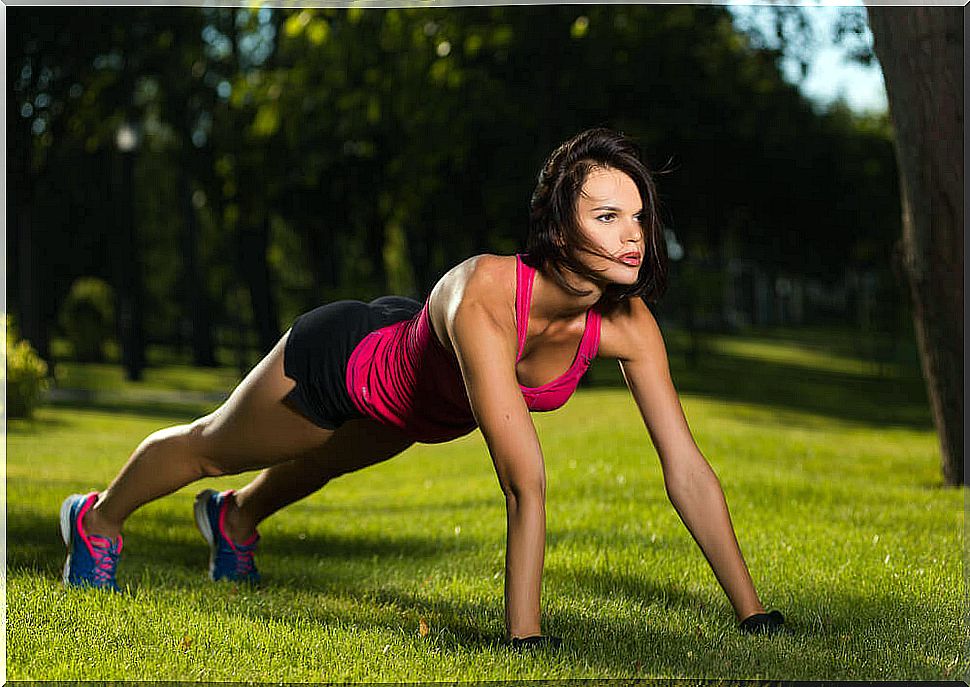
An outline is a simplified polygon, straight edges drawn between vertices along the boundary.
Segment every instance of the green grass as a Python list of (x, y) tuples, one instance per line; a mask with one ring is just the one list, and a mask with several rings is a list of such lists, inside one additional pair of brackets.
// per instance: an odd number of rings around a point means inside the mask
[[(255, 590), (205, 580), (207, 550), (191, 521), (194, 485), (139, 510), (128, 522), (120, 581), (131, 593), (120, 596), (64, 589), (59, 582), (64, 550), (57, 534), (57, 507), (66, 493), (103, 486), (144, 436), (165, 425), (191, 420), (213, 405), (134, 403), (125, 398), (42, 407), (33, 422), (9, 421), (7, 452), (7, 678), (52, 680), (423, 681), (614, 677), (674, 677), (808, 679), (955, 679), (966, 676), (966, 597), (961, 558), (964, 491), (941, 487), (936, 444), (917, 370), (903, 364), (887, 372), (854, 358), (849, 346), (827, 356), (818, 341), (782, 339), (767, 333), (741, 339), (711, 338), (709, 355), (693, 370), (682, 363), (682, 336), (671, 334), (671, 363), (695, 437), (721, 479), (740, 541), (762, 599), (785, 613), (795, 633), (781, 637), (740, 637), (724, 594), (665, 496), (657, 458), (627, 391), (613, 387), (617, 373), (601, 367), (594, 372), (600, 385), (583, 389), (558, 413), (535, 415), (548, 471), (548, 537), (543, 591), (544, 629), (565, 639), (566, 650), (517, 656), (496, 645), (503, 632), (504, 503), (480, 434), (440, 446), (418, 446), (394, 460), (342, 478), (263, 524), (260, 563), (266, 583)], [(204, 381), (161, 369), (153, 387), (216, 391), (222, 371)], [(207, 481), (207, 485), (240, 486), (246, 476)], [(103, 391), (106, 371), (87, 371)], [(423, 618), (430, 630), (424, 638), (417, 631)]]
[(130, 382), (125, 379), (123, 368), (116, 364), (84, 364), (61, 360), (56, 366), (55, 374), (58, 387), (86, 389), (91, 391), (120, 392), (137, 392), (141, 390), (204, 392), (227, 392), (241, 379), (238, 370), (226, 367), (210, 368), (196, 368), (187, 364), (171, 364), (155, 367), (146, 367), (141, 382)]

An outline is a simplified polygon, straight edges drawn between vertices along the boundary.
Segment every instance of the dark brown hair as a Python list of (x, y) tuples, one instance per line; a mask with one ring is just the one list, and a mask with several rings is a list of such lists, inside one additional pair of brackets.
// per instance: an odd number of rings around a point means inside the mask
[(605, 128), (595, 128), (581, 132), (558, 147), (547, 159), (540, 172), (537, 185), (530, 202), (530, 224), (525, 261), (532, 267), (544, 270), (566, 291), (575, 295), (586, 295), (590, 293), (568, 285), (564, 272), (568, 270), (595, 282), (601, 281), (601, 276), (579, 261), (577, 254), (582, 252), (613, 259), (595, 246), (582, 232), (577, 215), (578, 199), (590, 171), (597, 168), (610, 168), (625, 173), (637, 185), (643, 206), (641, 221), (645, 250), (637, 282), (629, 287), (609, 283), (600, 302), (602, 306), (609, 307), (630, 296), (639, 296), (650, 302), (656, 302), (666, 289), (668, 261), (656, 190), (651, 173), (642, 161), (639, 147), (624, 134)]

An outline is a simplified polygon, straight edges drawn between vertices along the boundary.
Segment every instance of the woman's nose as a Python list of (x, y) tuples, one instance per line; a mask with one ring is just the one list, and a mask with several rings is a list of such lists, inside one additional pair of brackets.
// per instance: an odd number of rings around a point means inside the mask
[(625, 234), (626, 241), (633, 242), (638, 242), (642, 239), (641, 232), (641, 228), (638, 222), (635, 221), (627, 227)]

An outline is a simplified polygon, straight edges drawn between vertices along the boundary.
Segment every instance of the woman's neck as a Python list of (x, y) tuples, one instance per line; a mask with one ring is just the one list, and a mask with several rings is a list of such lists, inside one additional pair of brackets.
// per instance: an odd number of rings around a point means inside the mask
[(553, 277), (545, 275), (541, 270), (537, 270), (533, 287), (531, 317), (549, 321), (573, 319), (586, 311), (598, 302), (603, 294), (603, 286), (569, 271), (564, 271), (563, 275), (569, 285), (582, 291), (589, 291), (588, 295), (577, 295), (567, 292)]

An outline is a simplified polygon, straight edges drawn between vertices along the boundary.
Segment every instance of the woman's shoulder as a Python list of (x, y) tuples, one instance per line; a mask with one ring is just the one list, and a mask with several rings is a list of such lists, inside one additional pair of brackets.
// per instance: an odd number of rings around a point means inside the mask
[(469, 257), (456, 265), (451, 271), (459, 271), (463, 273), (472, 274), (487, 278), (507, 272), (511, 269), (514, 272), (517, 259), (515, 255), (501, 255), (484, 253)]
[(604, 357), (627, 359), (648, 348), (660, 338), (660, 332), (654, 316), (641, 297), (630, 297), (619, 302), (602, 315), (600, 353)]
[(432, 291), (430, 308), (432, 319), (436, 327), (451, 322), (460, 311), (480, 309), (504, 327), (510, 322), (513, 332), (515, 325), (516, 256), (481, 254), (468, 258), (454, 267), (441, 278)]
[(469, 265), (468, 284), (491, 289), (511, 285), (514, 289), (516, 268), (516, 255), (478, 254), (467, 261)]
[(441, 281), (462, 302), (475, 301), (489, 303), (502, 303), (510, 294), (514, 297), (516, 274), (516, 255), (479, 254), (468, 258), (444, 275)]

